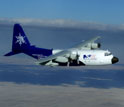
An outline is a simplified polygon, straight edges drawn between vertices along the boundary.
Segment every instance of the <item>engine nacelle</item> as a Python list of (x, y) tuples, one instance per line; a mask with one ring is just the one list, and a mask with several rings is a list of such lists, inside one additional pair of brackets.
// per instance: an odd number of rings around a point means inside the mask
[(57, 62), (64, 63), (68, 62), (68, 59), (65, 57), (60, 56), (58, 57), (54, 60), (53, 61)]
[(62, 63), (66, 63), (70, 60), (67, 58), (70, 58), (72, 60), (76, 60), (77, 56), (76, 54), (72, 54), (70, 55), (65, 57), (61, 56), (57, 57), (54, 61), (53, 59), (53, 62)]
[(101, 47), (101, 44), (99, 43), (88, 43), (87, 47), (92, 49), (96, 49)]
[(72, 51), (71, 54), (66, 54), (65, 56), (66, 58), (70, 58), (72, 60), (76, 60), (77, 56), (77, 52), (76, 51)]
[(70, 57), (72, 60), (76, 60), (77, 58), (77, 54), (76, 53), (72, 53), (70, 56)]

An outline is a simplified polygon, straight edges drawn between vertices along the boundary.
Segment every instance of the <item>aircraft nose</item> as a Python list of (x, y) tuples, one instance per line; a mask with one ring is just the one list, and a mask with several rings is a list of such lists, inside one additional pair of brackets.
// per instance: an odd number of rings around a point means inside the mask
[(119, 59), (117, 57), (113, 57), (112, 60), (112, 64), (113, 64), (119, 61)]

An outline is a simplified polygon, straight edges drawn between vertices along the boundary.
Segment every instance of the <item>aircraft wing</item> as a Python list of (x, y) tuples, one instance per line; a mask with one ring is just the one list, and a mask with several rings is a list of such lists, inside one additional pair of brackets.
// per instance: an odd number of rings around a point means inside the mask
[(56, 59), (57, 57), (66, 55), (72, 52), (68, 50), (64, 50), (64, 51), (59, 52), (55, 54), (42, 59), (38, 62), (39, 64), (43, 65), (52, 60)]
[(83, 48), (89, 43), (94, 43), (97, 39), (102, 38), (100, 36), (96, 36), (96, 37), (90, 39), (86, 41), (80, 43), (73, 47), (73, 48), (81, 50)]
[(95, 37), (91, 39), (84, 42), (82, 42), (79, 44), (67, 50), (61, 51), (53, 55), (47, 57), (40, 60), (39, 60), (38, 64), (44, 65), (48, 62), (53, 60), (60, 56), (63, 56), (68, 57), (66, 55), (72, 54), (70, 53), (75, 50), (79, 50), (86, 46), (88, 43), (92, 43), (98, 39), (99, 38), (101, 37), (98, 36), (96, 37)]

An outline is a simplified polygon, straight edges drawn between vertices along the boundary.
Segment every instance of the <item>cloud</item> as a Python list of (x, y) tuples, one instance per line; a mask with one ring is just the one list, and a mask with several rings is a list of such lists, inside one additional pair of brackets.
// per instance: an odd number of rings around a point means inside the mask
[(49, 20), (45, 19), (14, 19), (4, 18), (0, 18), (0, 24), (9, 24), (20, 23), (24, 25), (29, 25), (38, 26), (51, 27), (55, 27), (60, 28), (58, 27), (65, 28), (71, 28), (84, 29), (99, 30), (124, 30), (124, 24), (120, 25), (117, 25), (103, 24), (95, 22), (85, 22), (72, 20), (58, 19)]
[(115, 107), (120, 106), (118, 107), (123, 107), (123, 94), (124, 90), (122, 89), (117, 88), (105, 89), (87, 88), (82, 88), (74, 85), (74, 86), (69, 85), (63, 86), (44, 86), (40, 85), (22, 84), (16, 84), (12, 82), (0, 82), (0, 94), (1, 92), (0, 99), (0, 103), (1, 107), (11, 107), (9, 106), (16, 107), (57, 107), (81, 107), (82, 105), (86, 107), (91, 107), (91, 105), (94, 107), (103, 107), (107, 105), (107, 106), (111, 107)]

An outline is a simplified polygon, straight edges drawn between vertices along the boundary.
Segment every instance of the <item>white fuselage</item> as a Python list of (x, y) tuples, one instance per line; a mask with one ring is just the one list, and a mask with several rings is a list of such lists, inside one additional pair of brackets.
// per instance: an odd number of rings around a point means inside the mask
[[(105, 65), (112, 64), (112, 59), (114, 56), (107, 50), (81, 50), (79, 51), (80, 50), (71, 52), (70, 57), (72, 60), (76, 60), (75, 59), (78, 52), (79, 57), (79, 61), (83, 63), (85, 65)], [(59, 65), (59, 63), (66, 63), (68, 60), (69, 59), (65, 56), (61, 57), (59, 57), (55, 60), (57, 61), (52, 63), (56, 64), (55, 63), (57, 64), (55, 65)], [(55, 54), (63, 50), (53, 50), (53, 54)]]

